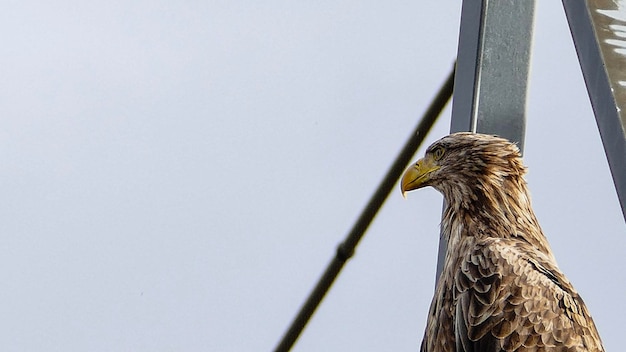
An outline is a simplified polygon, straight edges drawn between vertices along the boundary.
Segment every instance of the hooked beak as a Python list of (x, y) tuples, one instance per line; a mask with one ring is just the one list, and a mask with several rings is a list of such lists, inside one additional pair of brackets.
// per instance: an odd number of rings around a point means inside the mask
[(427, 157), (420, 159), (406, 170), (401, 180), (401, 186), (402, 196), (406, 199), (406, 192), (428, 186), (428, 182), (430, 179), (430, 174), (434, 171), (438, 170), (440, 167), (430, 155), (425, 156)]

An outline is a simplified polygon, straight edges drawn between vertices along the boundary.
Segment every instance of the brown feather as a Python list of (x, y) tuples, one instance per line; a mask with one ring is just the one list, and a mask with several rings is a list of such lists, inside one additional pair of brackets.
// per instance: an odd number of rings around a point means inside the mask
[(526, 171), (516, 146), (502, 138), (474, 133), (458, 133), (442, 138), (426, 150), (427, 156), (442, 147), (445, 153), (436, 159), (437, 164), (422, 186), (432, 186), (443, 194), (447, 205), (442, 222), (442, 234), (448, 245), (444, 266), (431, 306), (421, 351), (430, 352), (465, 351), (604, 351), (601, 340), (591, 317), (583, 301), (559, 268), (531, 207), (529, 192), (523, 177)]

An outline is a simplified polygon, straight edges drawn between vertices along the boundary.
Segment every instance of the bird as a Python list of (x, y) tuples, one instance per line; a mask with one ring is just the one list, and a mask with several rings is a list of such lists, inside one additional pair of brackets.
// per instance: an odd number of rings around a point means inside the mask
[(446, 204), (441, 223), (441, 237), (447, 244), (447, 251), (428, 314), (425, 332), (421, 347), (421, 352), (474, 351), (488, 352), (497, 351), (604, 351), (600, 336), (586, 305), (572, 284), (558, 267), (555, 257), (534, 213), (527, 184), (524, 177), (527, 171), (518, 148), (515, 144), (498, 136), (460, 131), (441, 138), (426, 149), (424, 157), (408, 167), (401, 179), (402, 196), (407, 192), (429, 186), (440, 192)]

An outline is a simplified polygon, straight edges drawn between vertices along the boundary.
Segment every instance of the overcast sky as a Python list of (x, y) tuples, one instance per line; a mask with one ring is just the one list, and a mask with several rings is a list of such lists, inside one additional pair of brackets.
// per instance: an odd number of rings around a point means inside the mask
[[(0, 244), (0, 345), (3, 351), (265, 351), (273, 349), (451, 68), (456, 53), (461, 1), (208, 1), (111, 1), (5, 1), (1, 7), (0, 90), (1, 239)], [(621, 213), (560, 1), (538, 1), (529, 98), (525, 158), (535, 210), (563, 269), (588, 304), (608, 350), (620, 350), (626, 312), (626, 227)], [(293, 350), (298, 351), (416, 351), (419, 347), (433, 290), (442, 196), (430, 188), (409, 194), (407, 201), (395, 190)], [(448, 108), (420, 151), (450, 130)]]

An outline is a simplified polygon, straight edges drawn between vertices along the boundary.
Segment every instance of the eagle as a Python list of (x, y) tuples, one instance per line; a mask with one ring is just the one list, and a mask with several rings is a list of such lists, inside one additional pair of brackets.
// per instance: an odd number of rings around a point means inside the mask
[(447, 244), (447, 252), (428, 315), (425, 333), (421, 346), (421, 352), (474, 351), (604, 351), (600, 336), (585, 303), (558, 266), (552, 251), (532, 209), (529, 192), (524, 177), (526, 170), (517, 146), (505, 139), (495, 136), (461, 131), (444, 137), (427, 148), (425, 156), (407, 169), (401, 180), (401, 194), (428, 186), (433, 187), (443, 195), (446, 204), (441, 224), (441, 237)]

